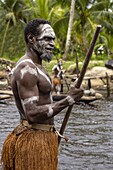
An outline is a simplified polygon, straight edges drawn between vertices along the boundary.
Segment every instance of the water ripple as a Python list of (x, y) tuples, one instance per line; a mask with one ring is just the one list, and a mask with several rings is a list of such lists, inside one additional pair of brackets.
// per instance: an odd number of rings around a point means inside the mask
[[(59, 149), (59, 170), (105, 170), (109, 169), (109, 170), (113, 169), (113, 102), (111, 101), (97, 101), (90, 105), (86, 105), (80, 104), (74, 105), (73, 109), (71, 114), (65, 131), (65, 134), (69, 139), (68, 143), (61, 139), (61, 143)], [(14, 102), (9, 102), (11, 103), (6, 105), (1, 103), (0, 108), (0, 150), (1, 152), (2, 145), (5, 138), (9, 132), (13, 130), (14, 127), (18, 124), (19, 120), (19, 116), (16, 108), (14, 104)], [(66, 111), (66, 109), (59, 114), (55, 117), (55, 122), (57, 129), (60, 129), (64, 115)]]

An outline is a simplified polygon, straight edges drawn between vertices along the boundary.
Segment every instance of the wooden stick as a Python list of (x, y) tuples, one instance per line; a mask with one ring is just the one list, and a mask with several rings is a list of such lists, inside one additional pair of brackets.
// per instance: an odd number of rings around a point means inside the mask
[[(99, 25), (98, 25), (95, 32), (94, 36), (90, 45), (90, 47), (86, 56), (83, 66), (78, 79), (75, 85), (76, 88), (80, 88), (81, 85), (85, 74), (87, 69), (87, 67), (88, 65), (93, 52), (95, 44), (99, 34), (101, 26)], [(64, 132), (66, 126), (71, 112), (73, 107), (73, 105), (71, 106), (69, 106), (64, 118), (64, 119), (59, 132), (62, 136)], [(60, 144), (61, 138), (60, 136), (58, 139), (58, 143)]]

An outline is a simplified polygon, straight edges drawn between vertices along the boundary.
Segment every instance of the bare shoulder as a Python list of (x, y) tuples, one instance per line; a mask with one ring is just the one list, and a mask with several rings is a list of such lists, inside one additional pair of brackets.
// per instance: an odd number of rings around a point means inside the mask
[(14, 69), (14, 70), (13, 74), (16, 81), (26, 82), (26, 83), (32, 80), (36, 80), (38, 76), (37, 73), (36, 65), (35, 65), (31, 59), (24, 59), (22, 60), (21, 60), (18, 62), (17, 63)]

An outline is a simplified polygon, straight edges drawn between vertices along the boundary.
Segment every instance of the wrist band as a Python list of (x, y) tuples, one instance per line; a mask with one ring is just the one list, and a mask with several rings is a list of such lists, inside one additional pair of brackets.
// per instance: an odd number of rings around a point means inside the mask
[(68, 97), (66, 98), (69, 104), (69, 106), (73, 105), (75, 103), (74, 99), (70, 96), (66, 96)]

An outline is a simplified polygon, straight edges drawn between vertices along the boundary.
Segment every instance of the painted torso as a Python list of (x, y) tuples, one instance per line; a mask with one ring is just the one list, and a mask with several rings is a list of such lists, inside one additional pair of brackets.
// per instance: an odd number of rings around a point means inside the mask
[[(52, 84), (51, 80), (49, 76), (45, 70), (42, 66), (34, 63), (33, 62), (31, 59), (24, 59), (17, 63), (17, 64), (14, 70), (12, 85), (12, 89), (14, 94), (15, 100), (18, 110), (20, 114), (21, 119), (27, 119), (25, 114), (24, 109), (22, 105), (22, 100), (20, 99), (18, 87), (17, 88), (18, 84), (19, 80), (18, 81), (18, 74), (22, 74), (19, 77), (24, 78), (24, 76), (27, 71), (26, 72), (27, 68), (28, 67), (32, 65), (33, 69), (33, 70), (31, 69), (32, 72), (28, 73), (28, 76), (30, 76), (30, 74), (34, 74), (37, 75), (36, 78), (37, 86), (37, 90), (38, 94), (37, 97), (39, 98), (38, 105), (38, 106), (48, 104), (53, 103), (52, 96), (51, 91), (52, 93)], [(52, 124), (53, 122), (53, 117), (52, 119), (42, 122), (39, 120), (38, 124), (39, 123), (44, 123), (44, 124), (48, 123)], [(23, 66), (26, 62), (27, 64), (28, 65), (23, 67)], [(32, 83), (32, 79), (30, 79), (30, 83)], [(36, 95), (35, 96), (36, 98)]]

